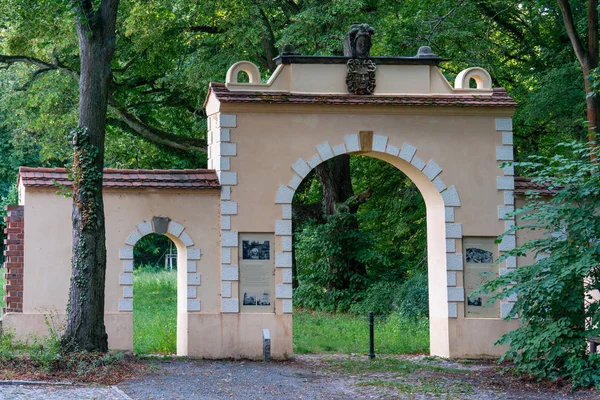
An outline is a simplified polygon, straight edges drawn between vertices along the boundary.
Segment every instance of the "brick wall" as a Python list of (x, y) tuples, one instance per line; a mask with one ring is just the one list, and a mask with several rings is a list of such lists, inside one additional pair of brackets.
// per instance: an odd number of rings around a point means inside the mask
[(10, 205), (6, 207), (7, 215), (4, 219), (5, 223), (5, 231), (6, 238), (4, 241), (5, 248), (4, 252), (5, 258), (4, 266), (6, 270), (5, 276), (6, 280), (5, 286), (4, 284), (6, 307), (1, 310), (3, 315), (8, 312), (23, 312), (23, 282), (24, 252), (24, 211), (23, 206)]

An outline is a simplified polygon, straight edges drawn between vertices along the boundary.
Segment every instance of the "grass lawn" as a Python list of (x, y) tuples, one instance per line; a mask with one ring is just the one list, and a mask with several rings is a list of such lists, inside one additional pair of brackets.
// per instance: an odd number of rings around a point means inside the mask
[[(136, 270), (134, 274), (134, 353), (139, 354), (176, 354), (176, 321), (177, 317), (176, 296), (176, 271), (168, 271)], [(330, 352), (347, 353), (369, 353), (368, 317), (343, 314), (332, 314), (295, 310), (293, 317), (293, 336), (294, 352), (300, 354)], [(429, 348), (429, 334), (428, 321), (424, 319), (415, 321), (394, 315), (385, 320), (375, 319), (375, 351), (379, 354), (406, 354), (427, 352)], [(4, 269), (0, 268), (0, 299), (3, 295)]]
[[(293, 317), (293, 336), (294, 352), (298, 354), (330, 352), (347, 353), (369, 353), (369, 326), (367, 316), (359, 316), (344, 314), (330, 314), (295, 310)], [(413, 320), (394, 315), (385, 320), (375, 318), (375, 352), (381, 354), (402, 354), (423, 353), (429, 351), (429, 332), (428, 319)]]
[(176, 270), (159, 271), (135, 270), (134, 275), (134, 300), (133, 304), (134, 354), (176, 354), (177, 285)]

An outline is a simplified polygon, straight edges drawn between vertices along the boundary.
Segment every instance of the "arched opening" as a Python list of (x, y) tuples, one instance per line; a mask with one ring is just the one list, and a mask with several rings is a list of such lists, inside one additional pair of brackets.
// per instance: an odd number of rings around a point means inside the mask
[(293, 279), (294, 322), (293, 327), (294, 353), (307, 353), (329, 351), (347, 353), (363, 353), (368, 351), (367, 314), (372, 310), (376, 317), (377, 351), (385, 353), (411, 353), (426, 352), (429, 348), (426, 208), (424, 200), (415, 184), (394, 165), (374, 157), (340, 155), (322, 163), (311, 171), (297, 188), (293, 203), (294, 250)]
[[(142, 240), (141, 247), (158, 248), (155, 253), (163, 258), (154, 261), (170, 270), (172, 265), (176, 273), (163, 274), (170, 276), (169, 281), (173, 279), (172, 275), (176, 276), (176, 352), (178, 356), (188, 356), (188, 313), (201, 311), (198, 288), (201, 284), (201, 276), (198, 272), (197, 264), (201, 257), (201, 249), (194, 246), (194, 241), (186, 231), (183, 225), (167, 217), (155, 217), (150, 220), (143, 221), (136, 225), (136, 229), (130, 234), (125, 243), (125, 247), (119, 249), (120, 258), (123, 264), (123, 272), (119, 278), (123, 292), (123, 298), (119, 300), (119, 312), (134, 312), (134, 271), (136, 266), (134, 260), (134, 247)], [(164, 353), (173, 349), (171, 338), (169, 346), (150, 348), (150, 350)], [(160, 320), (162, 316), (160, 311), (155, 310), (156, 317)], [(160, 270), (160, 266), (154, 266), (153, 270)], [(168, 295), (170, 303), (172, 305), (172, 296)], [(133, 331), (133, 319), (129, 328)], [(165, 262), (164, 255), (170, 253)], [(145, 302), (139, 302), (141, 306)], [(132, 342), (131, 348), (135, 347)], [(142, 267), (138, 264), (138, 269)], [(144, 238), (150, 235), (148, 239)]]
[(134, 269), (133, 290), (135, 294), (133, 301), (133, 349), (135, 354), (175, 354), (177, 350), (177, 248), (171, 239), (161, 234), (151, 233), (140, 239), (134, 246)]
[(242, 70), (238, 72), (237, 78), (237, 82), (240, 83), (248, 83), (251, 81), (247, 72), (243, 70)]

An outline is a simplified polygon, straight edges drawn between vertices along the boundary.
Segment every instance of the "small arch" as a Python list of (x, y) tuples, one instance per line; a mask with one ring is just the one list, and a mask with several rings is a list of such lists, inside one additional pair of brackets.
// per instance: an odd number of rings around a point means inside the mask
[(177, 274), (178, 278), (177, 289), (178, 316), (177, 327), (177, 355), (186, 357), (188, 348), (187, 337), (187, 318), (184, 318), (185, 313), (201, 311), (198, 288), (201, 284), (201, 277), (197, 269), (197, 263), (201, 257), (201, 249), (194, 246), (194, 242), (185, 229), (183, 225), (167, 217), (154, 217), (150, 220), (143, 221), (137, 224), (135, 230), (130, 234), (125, 242), (125, 246), (119, 249), (119, 257), (123, 265), (122, 272), (119, 276), (119, 283), (123, 290), (122, 296), (119, 300), (119, 312), (133, 312), (133, 249), (136, 243), (143, 237), (152, 233), (163, 234), (173, 241), (177, 248)]
[(470, 89), (470, 81), (473, 80), (476, 82), (476, 90), (490, 90), (492, 87), (492, 82), (491, 77), (488, 72), (484, 69), (479, 67), (471, 67), (460, 72), (457, 76), (455, 80), (455, 89)]
[(232, 65), (227, 72), (226, 77), (226, 84), (233, 83), (239, 83), (239, 72), (244, 72), (248, 75), (249, 84), (256, 84), (260, 83), (260, 72), (257, 66), (251, 62), (247, 61), (241, 61)]

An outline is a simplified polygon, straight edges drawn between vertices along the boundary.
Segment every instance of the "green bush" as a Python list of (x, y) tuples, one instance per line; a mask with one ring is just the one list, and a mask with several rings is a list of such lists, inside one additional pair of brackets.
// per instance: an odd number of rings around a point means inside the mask
[(519, 371), (541, 378), (557, 379), (564, 378), (571, 380), (575, 387), (596, 385), (600, 388), (600, 356), (587, 351), (586, 337), (591, 336), (600, 336), (600, 304), (590, 296), (591, 292), (600, 288), (600, 182), (599, 163), (590, 163), (590, 149), (588, 144), (561, 144), (561, 154), (572, 154), (571, 159), (561, 155), (546, 157), (536, 157), (530, 162), (517, 164), (537, 183), (549, 186), (557, 191), (556, 195), (544, 199), (532, 192), (527, 205), (515, 212), (522, 219), (518, 226), (508, 231), (507, 235), (523, 228), (545, 232), (542, 238), (531, 240), (510, 252), (507, 256), (535, 255), (537, 260), (532, 264), (524, 266), (484, 284), (482, 290), (499, 291), (492, 299), (497, 300), (513, 295), (518, 296), (509, 317), (518, 315), (521, 321), (518, 328), (502, 337), (499, 343), (509, 345), (508, 350), (503, 357), (514, 360)]

